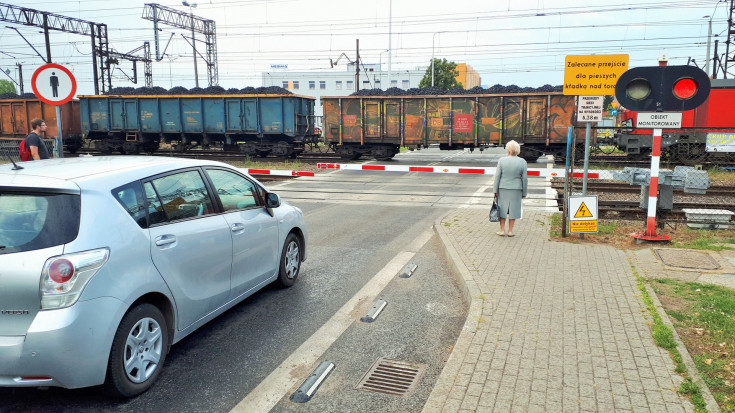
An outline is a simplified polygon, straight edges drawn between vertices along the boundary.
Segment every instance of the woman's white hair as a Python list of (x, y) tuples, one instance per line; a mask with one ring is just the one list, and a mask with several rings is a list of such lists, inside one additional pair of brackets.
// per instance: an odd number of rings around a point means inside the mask
[(521, 150), (520, 145), (514, 140), (510, 140), (512, 141), (507, 142), (505, 148), (509, 155), (515, 156), (519, 155)]

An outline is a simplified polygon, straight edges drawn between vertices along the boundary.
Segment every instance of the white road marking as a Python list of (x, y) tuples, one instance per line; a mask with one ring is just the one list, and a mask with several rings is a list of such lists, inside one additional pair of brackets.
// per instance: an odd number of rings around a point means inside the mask
[(313, 365), (353, 322), (359, 319), (360, 315), (370, 308), (379, 294), (413, 257), (433, 235), (433, 229), (429, 228), (412, 242), (404, 251), (399, 253), (382, 269), (354, 296), (308, 339), (285, 360), (236, 406), (232, 409), (231, 413), (269, 412), (294, 385), (304, 378), (299, 375), (313, 369)]
[[(470, 197), (468, 199), (466, 203), (460, 206), (460, 208), (467, 208), (471, 206), (483, 203), (483, 205), (488, 204), (488, 196), (487, 189), (493, 188), (491, 182), (494, 182), (494, 174), (492, 178), (487, 181), (487, 185), (482, 186)], [(492, 199), (491, 197), (489, 203), (492, 204)]]

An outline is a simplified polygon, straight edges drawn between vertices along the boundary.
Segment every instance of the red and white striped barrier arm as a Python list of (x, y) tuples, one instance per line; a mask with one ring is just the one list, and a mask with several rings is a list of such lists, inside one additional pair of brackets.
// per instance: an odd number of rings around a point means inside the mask
[(287, 176), (314, 176), (315, 174), (314, 172), (294, 171), (283, 170), (279, 170), (244, 168), (239, 169), (248, 173), (248, 174), (257, 175)]
[[(476, 168), (456, 166), (420, 166), (398, 165), (350, 164), (320, 163), (316, 166), (320, 169), (355, 170), (386, 171), (389, 172), (415, 172), (434, 173), (457, 174), (476, 174), (493, 175), (497, 172), (495, 167), (480, 168)], [(528, 176), (541, 177), (563, 177), (565, 172), (562, 168), (529, 168), (527, 174)], [(588, 179), (613, 179), (613, 171), (605, 170), (596, 170), (593, 172), (588, 172)], [(578, 178), (583, 177), (583, 171), (573, 173), (573, 177)]]

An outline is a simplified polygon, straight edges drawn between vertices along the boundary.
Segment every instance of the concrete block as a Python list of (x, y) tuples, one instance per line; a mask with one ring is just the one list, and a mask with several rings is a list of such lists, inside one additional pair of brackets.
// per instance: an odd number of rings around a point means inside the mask
[(730, 221), (735, 212), (727, 210), (694, 209), (685, 209), (682, 210), (685, 212), (687, 220), (687, 224), (690, 228), (707, 229), (725, 229), (729, 228)]

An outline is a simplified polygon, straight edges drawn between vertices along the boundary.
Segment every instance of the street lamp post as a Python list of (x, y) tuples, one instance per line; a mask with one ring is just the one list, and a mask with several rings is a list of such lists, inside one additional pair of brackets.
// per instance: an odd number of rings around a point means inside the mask
[(197, 88), (199, 88), (198, 73), (197, 62), (196, 53), (197, 55), (196, 49), (196, 45), (194, 25), (194, 21), (192, 9), (198, 7), (196, 2), (190, 4), (186, 1), (182, 1), (182, 5), (189, 7), (190, 11), (191, 31), (193, 51), (193, 56), (195, 76), (195, 84)]
[(434, 52), (435, 36), (438, 34), (444, 33), (444, 31), (440, 31), (442, 32), (437, 32), (433, 34), (432, 39), (432, 49), (431, 70), (431, 87), (434, 87)]

